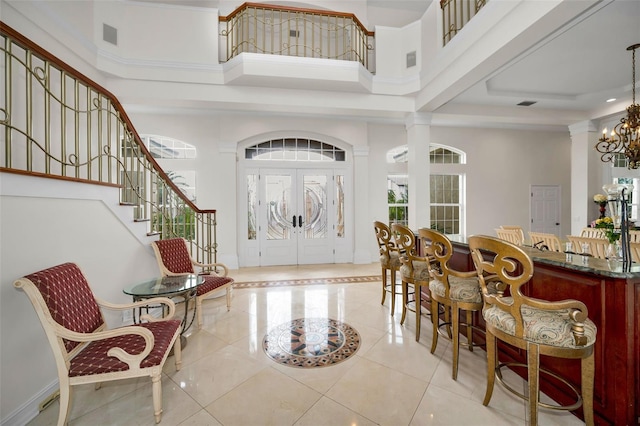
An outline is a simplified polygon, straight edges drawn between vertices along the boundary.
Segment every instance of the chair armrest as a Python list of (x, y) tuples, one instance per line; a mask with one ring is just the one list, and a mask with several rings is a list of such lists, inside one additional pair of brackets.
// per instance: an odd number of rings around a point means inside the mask
[(133, 334), (141, 336), (145, 342), (145, 346), (142, 352), (136, 355), (130, 354), (120, 347), (115, 347), (108, 350), (107, 355), (112, 356), (127, 364), (131, 369), (140, 367), (140, 363), (149, 355), (154, 346), (155, 339), (152, 332), (144, 327), (136, 326), (130, 326), (118, 328), (110, 330), (98, 331), (91, 333), (78, 333), (63, 327), (52, 319), (48, 319), (49, 322), (57, 336), (69, 340), (80, 342), (93, 342), (126, 335)]
[(172, 318), (175, 314), (175, 303), (170, 299), (166, 297), (156, 297), (130, 303), (122, 304), (115, 304), (96, 297), (95, 298), (97, 304), (102, 308), (121, 311), (151, 305), (165, 305), (168, 307), (169, 311), (167, 315), (160, 319), (156, 319), (152, 317), (145, 315), (145, 319), (152, 321), (159, 320), (164, 320)]
[(221, 263), (204, 264), (199, 262), (198, 262), (191, 260), (194, 265), (199, 267), (203, 269), (214, 268), (220, 267), (224, 271), (222, 275), (215, 273), (215, 275), (219, 276), (226, 277), (228, 273), (228, 269), (226, 265)]

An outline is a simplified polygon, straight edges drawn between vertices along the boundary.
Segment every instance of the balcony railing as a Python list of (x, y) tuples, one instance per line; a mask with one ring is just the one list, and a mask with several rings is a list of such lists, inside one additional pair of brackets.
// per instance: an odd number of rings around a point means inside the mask
[(253, 3), (245, 3), (228, 16), (220, 17), (221, 36), (226, 39), (226, 44), (222, 46), (220, 60), (224, 62), (244, 52), (353, 61), (359, 62), (371, 72), (373, 72), (374, 32), (367, 30), (353, 14)]
[(199, 210), (172, 181), (149, 153), (117, 99), (105, 89), (4, 24), (0, 22), (0, 74), (3, 84), (0, 96), (0, 171), (18, 173), (120, 187), (120, 203), (134, 207), (134, 220), (149, 222), (149, 235), (158, 234), (160, 238), (183, 237), (189, 240), (194, 258), (203, 263), (215, 263), (217, 256), (216, 229), (216, 210)]
[(442, 11), (443, 33), (443, 46), (447, 44), (466, 24), (471, 18), (477, 14), (482, 7), (486, 4), (486, 0), (441, 0), (440, 3)]

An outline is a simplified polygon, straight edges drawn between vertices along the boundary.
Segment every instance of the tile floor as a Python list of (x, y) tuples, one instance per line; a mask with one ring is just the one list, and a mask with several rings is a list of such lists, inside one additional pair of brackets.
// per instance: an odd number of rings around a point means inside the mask
[[(451, 380), (451, 350), (449, 342), (440, 339), (436, 354), (430, 354), (432, 328), (427, 318), (423, 319), (420, 341), (415, 341), (415, 319), (409, 315), (404, 326), (399, 325), (401, 305), (398, 299), (395, 318), (390, 316), (389, 299), (381, 306), (381, 283), (374, 282), (265, 288), (235, 289), (230, 313), (226, 309), (224, 298), (206, 300), (203, 305), (205, 325), (201, 331), (191, 328), (181, 370), (176, 372), (172, 356), (167, 361), (163, 378), (163, 425), (311, 425), (526, 425), (525, 404), (496, 385), (489, 407), (481, 405), (485, 387), (486, 358), (483, 350), (461, 351), (458, 381)], [(268, 358), (262, 350), (262, 339), (271, 328), (290, 320), (303, 317), (329, 317), (352, 325), (361, 335), (361, 346), (355, 355), (337, 365), (312, 369), (302, 369), (280, 365)], [(154, 425), (149, 379), (105, 383), (98, 391), (91, 385), (76, 387), (69, 425)], [(282, 280), (296, 278), (320, 278), (379, 274), (379, 265), (348, 265), (244, 268), (230, 272), (237, 282), (257, 280)], [(540, 410), (540, 425), (578, 425), (583, 423), (571, 414)], [(37, 416), (29, 425), (52, 425), (56, 423), (59, 407), (57, 401)], [(511, 373), (507, 380), (524, 389), (524, 382)]]

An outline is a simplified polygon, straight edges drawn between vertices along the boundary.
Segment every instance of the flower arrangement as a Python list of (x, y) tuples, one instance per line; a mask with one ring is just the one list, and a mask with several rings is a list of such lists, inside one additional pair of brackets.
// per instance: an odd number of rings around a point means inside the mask
[(610, 244), (614, 244), (620, 237), (620, 233), (616, 233), (615, 230), (613, 220), (611, 217), (606, 216), (606, 217), (598, 219), (593, 222), (593, 227), (603, 229), (606, 237)]
[(593, 196), (593, 201), (598, 204), (606, 204), (608, 199), (606, 195), (602, 194), (597, 194)]
[(608, 197), (606, 195), (602, 194), (595, 194), (593, 198), (594, 202), (599, 205), (599, 219), (601, 219), (605, 218), (607, 201), (608, 201)]

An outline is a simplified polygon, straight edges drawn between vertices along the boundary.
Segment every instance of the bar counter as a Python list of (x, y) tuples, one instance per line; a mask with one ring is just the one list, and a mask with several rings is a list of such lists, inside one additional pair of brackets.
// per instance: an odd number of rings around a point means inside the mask
[[(583, 264), (583, 256), (574, 253), (569, 261), (564, 253), (546, 251), (524, 246), (524, 250), (534, 261), (534, 275), (528, 284), (523, 288), (523, 292), (529, 296), (552, 301), (567, 299), (577, 299), (586, 304), (590, 318), (598, 328), (595, 349), (595, 374), (594, 407), (596, 424), (629, 425), (640, 425), (640, 265), (634, 264), (629, 272), (623, 272), (621, 262), (611, 262), (590, 257)], [(541, 356), (541, 366), (567, 379), (580, 389), (580, 361)], [(465, 238), (450, 237), (454, 247), (453, 268), (463, 271), (475, 270)], [(541, 390), (561, 404), (572, 403), (574, 397), (566, 389), (541, 374)], [(500, 348), (501, 363), (509, 360), (526, 363), (526, 352), (501, 343)], [(484, 340), (483, 335), (479, 333), (473, 339)], [(482, 319), (478, 316), (479, 324), (483, 325)], [(575, 414), (582, 418), (581, 410)]]

